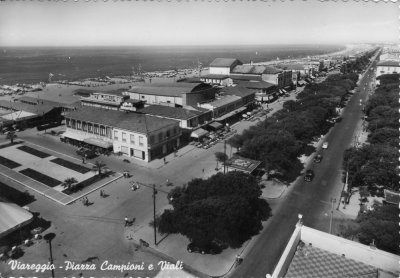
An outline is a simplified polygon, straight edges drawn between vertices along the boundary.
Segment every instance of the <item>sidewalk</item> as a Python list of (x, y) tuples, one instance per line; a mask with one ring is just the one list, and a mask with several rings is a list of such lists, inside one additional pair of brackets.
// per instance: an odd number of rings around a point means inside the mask
[[(129, 241), (136, 244), (140, 244), (140, 241), (143, 240), (149, 244), (149, 247), (161, 253), (165, 254), (172, 259), (173, 262), (179, 261), (183, 262), (183, 265), (201, 272), (209, 276), (224, 276), (231, 268), (235, 261), (237, 254), (241, 253), (241, 248), (233, 249), (229, 248), (224, 250), (221, 254), (215, 255), (195, 253), (189, 253), (186, 248), (190, 242), (187, 237), (179, 234), (162, 235), (157, 232), (157, 245), (154, 244), (154, 229), (147, 223), (139, 225), (135, 225), (125, 228), (124, 237)], [(168, 204), (157, 212), (161, 212), (170, 207)]]

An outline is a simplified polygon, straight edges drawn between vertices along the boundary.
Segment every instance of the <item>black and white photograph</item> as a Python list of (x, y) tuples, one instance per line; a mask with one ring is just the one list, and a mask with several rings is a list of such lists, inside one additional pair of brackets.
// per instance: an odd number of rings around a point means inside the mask
[(395, 278), (400, 276), (400, 242), (399, 109), (400, 80), (399, 7), (397, 1), (337, 1), (149, 0), (37, 0), (25, 1), (1, 0), (0, 5), (0, 278), (123, 278)]

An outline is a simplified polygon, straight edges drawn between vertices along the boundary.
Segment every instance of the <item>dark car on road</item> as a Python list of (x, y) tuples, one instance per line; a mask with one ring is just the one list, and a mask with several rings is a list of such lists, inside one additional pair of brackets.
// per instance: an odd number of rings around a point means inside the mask
[(212, 242), (205, 245), (200, 245), (193, 242), (187, 246), (187, 248), (188, 252), (192, 253), (193, 252), (204, 254), (218, 254), (222, 252), (223, 248), (222, 246), (216, 243)]
[(97, 155), (95, 151), (93, 150), (82, 148), (81, 148), (76, 151), (76, 152), (78, 155), (86, 158), (89, 159), (96, 157), (97, 157)]
[(306, 171), (305, 177), (304, 175), (304, 180), (308, 182), (311, 182), (314, 176), (314, 174), (313, 170), (309, 169)]
[(317, 154), (314, 158), (314, 162), (316, 163), (320, 163), (321, 162), (323, 157), (322, 156), (321, 154)]

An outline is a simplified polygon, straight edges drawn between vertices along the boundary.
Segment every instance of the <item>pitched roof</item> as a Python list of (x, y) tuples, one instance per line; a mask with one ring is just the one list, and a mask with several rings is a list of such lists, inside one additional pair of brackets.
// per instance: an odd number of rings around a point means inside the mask
[(184, 120), (185, 120), (204, 114), (204, 112), (202, 112), (194, 110), (190, 110), (178, 107), (172, 107), (160, 105), (151, 105), (149, 106), (138, 110), (138, 112), (146, 114), (158, 116), (175, 119)]
[(173, 125), (177, 123), (177, 122), (173, 120), (156, 117), (134, 112), (128, 113), (125, 112), (112, 110), (95, 108), (85, 106), (82, 108), (67, 114), (66, 117), (78, 120), (87, 121), (94, 123), (101, 124), (114, 127), (145, 134), (156, 131), (169, 125)]
[(129, 92), (142, 94), (157, 95), (180, 97), (185, 93), (189, 93), (199, 91), (205, 89), (212, 88), (212, 86), (207, 84), (199, 83), (192, 83), (180, 82), (178, 83), (164, 83), (144, 84), (132, 87)]
[(231, 58), (216, 58), (212, 63), (211, 61), (210, 67), (230, 67), (236, 63), (238, 64), (242, 64), (242, 62), (237, 59)]
[(208, 103), (206, 103), (214, 107), (219, 107), (232, 103), (237, 102), (235, 101), (241, 100), (241, 97), (234, 95), (225, 95), (220, 98)]
[(20, 102), (16, 101), (12, 102), (4, 100), (0, 100), (0, 107), (13, 110), (16, 111), (23, 111), (38, 115), (42, 115), (47, 113), (52, 110), (55, 107), (51, 105), (46, 103), (40, 103), (36, 105), (25, 103)]
[(281, 70), (270, 66), (262, 65), (237, 65), (232, 71), (232, 73), (251, 74), (255, 74), (259, 75), (264, 74), (275, 74), (283, 71)]
[(231, 77), (234, 81), (237, 80), (249, 80), (260, 81), (262, 80), (261, 76), (252, 76), (246, 75), (234, 74), (230, 74), (230, 79)]
[(266, 89), (276, 86), (273, 84), (268, 82), (262, 81), (239, 81), (238, 83), (238, 87), (239, 86), (252, 89)]
[(232, 95), (241, 97), (245, 97), (250, 95), (255, 94), (255, 92), (244, 87), (240, 86), (231, 86), (223, 88), (219, 92), (222, 93), (225, 95)]
[(0, 215), (0, 237), (4, 236), (10, 233), (28, 222), (32, 220), (33, 216), (30, 212), (24, 209), (13, 203), (8, 202), (0, 199), (0, 211), (2, 212)]

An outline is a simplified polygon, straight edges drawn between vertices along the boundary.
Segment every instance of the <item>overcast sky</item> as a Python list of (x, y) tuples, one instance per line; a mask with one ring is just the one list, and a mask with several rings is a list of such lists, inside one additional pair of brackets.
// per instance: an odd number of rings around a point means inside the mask
[(375, 43), (396, 42), (399, 35), (398, 26), (398, 6), (394, 3), (355, 1), (320, 2), (316, 0), (300, 1), (247, 2), (214, 0), (200, 2), (192, 0), (188, 2), (166, 1), (106, 1), (88, 2), (82, 1), (74, 2), (70, 0), (68, 2), (40, 1), (10, 1), (0, 2), (0, 46), (30, 46), (111, 45), (218, 45), (236, 44), (293, 44), (297, 43), (314, 44)]

